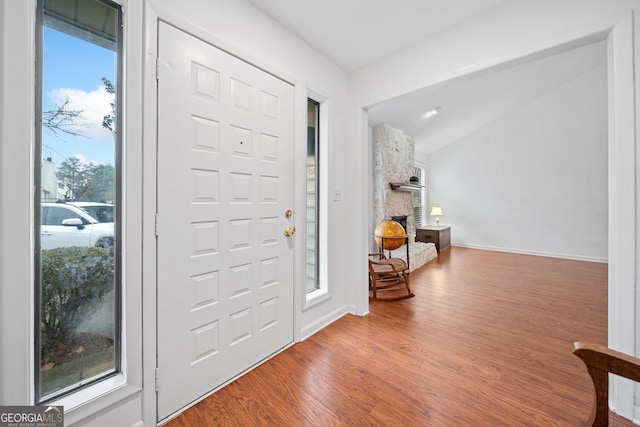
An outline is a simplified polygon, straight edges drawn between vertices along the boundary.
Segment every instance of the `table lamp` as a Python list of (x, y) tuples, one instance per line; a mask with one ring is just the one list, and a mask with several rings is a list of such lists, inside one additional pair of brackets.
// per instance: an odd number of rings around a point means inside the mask
[(430, 216), (435, 216), (436, 218), (436, 226), (440, 225), (439, 224), (439, 217), (444, 215), (442, 208), (439, 206), (433, 206), (431, 212), (430, 211)]

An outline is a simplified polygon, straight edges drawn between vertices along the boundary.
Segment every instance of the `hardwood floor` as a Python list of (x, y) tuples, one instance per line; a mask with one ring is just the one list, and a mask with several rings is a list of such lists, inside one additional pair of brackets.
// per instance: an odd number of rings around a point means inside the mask
[[(368, 317), (345, 316), (305, 341), (297, 344), (212, 395), (170, 422), (168, 426), (399, 426), (582, 426), (587, 419), (592, 401), (592, 386), (586, 369), (571, 351), (573, 341), (582, 340), (607, 345), (607, 265), (454, 247), (411, 275), (411, 285), (416, 297), (398, 302), (372, 302)], [(632, 426), (631, 422), (612, 415), (611, 426)]]

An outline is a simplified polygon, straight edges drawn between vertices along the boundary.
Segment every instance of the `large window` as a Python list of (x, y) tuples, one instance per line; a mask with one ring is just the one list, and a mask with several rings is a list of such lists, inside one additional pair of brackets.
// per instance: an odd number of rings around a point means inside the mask
[(35, 154), (37, 191), (34, 203), (36, 207), (35, 240), (35, 361), (36, 399), (38, 403), (54, 399), (117, 373), (120, 369), (120, 187), (120, 156), (119, 107), (122, 20), (120, 6), (107, 0), (39, 0), (38, 50), (39, 56), (37, 115), (41, 120), (37, 125), (38, 147)]
[(318, 102), (308, 99), (307, 154), (306, 209), (306, 226), (307, 230), (306, 253), (306, 293), (313, 292), (319, 288), (319, 195), (319, 179), (318, 175), (319, 167), (319, 122), (320, 106)]

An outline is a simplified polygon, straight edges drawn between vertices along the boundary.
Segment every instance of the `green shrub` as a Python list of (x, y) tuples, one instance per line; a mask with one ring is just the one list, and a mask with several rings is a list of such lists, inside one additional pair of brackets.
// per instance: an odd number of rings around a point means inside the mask
[(113, 288), (114, 280), (114, 264), (112, 251), (103, 248), (93, 247), (62, 247), (42, 251), (41, 262), (42, 267), (41, 310), (41, 338), (42, 364), (47, 363), (53, 353), (74, 331), (92, 306), (103, 299), (106, 293)]

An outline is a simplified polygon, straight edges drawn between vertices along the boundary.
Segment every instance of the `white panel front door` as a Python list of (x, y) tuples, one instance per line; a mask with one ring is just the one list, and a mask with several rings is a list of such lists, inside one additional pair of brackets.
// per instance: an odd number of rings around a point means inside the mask
[(165, 23), (159, 26), (158, 99), (157, 253), (158, 265), (158, 421), (163, 419), (251, 367), (293, 341), (293, 243), (282, 231), (293, 222), (283, 214), (293, 206), (293, 122), (294, 90), (291, 85), (257, 68)]

